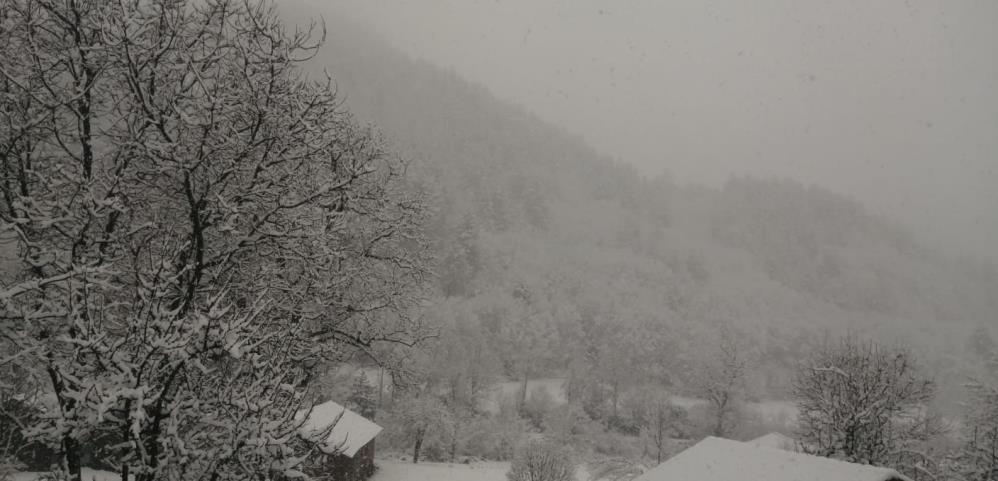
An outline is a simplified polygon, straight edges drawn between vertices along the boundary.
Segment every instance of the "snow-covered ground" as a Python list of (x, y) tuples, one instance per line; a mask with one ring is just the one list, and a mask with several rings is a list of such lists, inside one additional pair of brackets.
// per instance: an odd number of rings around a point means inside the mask
[(746, 403), (746, 410), (750, 413), (755, 414), (767, 422), (795, 423), (798, 413), (798, 409), (796, 405), (793, 401), (765, 401), (761, 402), (754, 402)]
[[(378, 470), (370, 481), (506, 481), (506, 473), (509, 468), (509, 463), (499, 462), (482, 462), (470, 464), (425, 463), (413, 464), (409, 462), (393, 460), (376, 460)], [(84, 467), (82, 481), (119, 481), (120, 477), (113, 473), (91, 470)], [(36, 481), (43, 480), (46, 473), (32, 473), (15, 473), (10, 481)]]
[(685, 410), (689, 410), (706, 404), (706, 401), (702, 399), (684, 396), (674, 395), (670, 397), (670, 402), (677, 407), (681, 408)]
[[(513, 402), (517, 399), (522, 387), (522, 381), (509, 381), (497, 383), (490, 388), (490, 395), (483, 399), (481, 407), (484, 411), (495, 414), (499, 412), (502, 401)], [(527, 388), (528, 399), (540, 390), (546, 391), (554, 405), (562, 405), (567, 403), (565, 388), (566, 379), (560, 378), (543, 378), (528, 381)]]
[(375, 464), (378, 469), (370, 481), (506, 481), (506, 473), (509, 468), (509, 463), (495, 462), (488, 462), (469, 464), (425, 463), (414, 464), (410, 462), (391, 460), (377, 460)]
[[(375, 462), (378, 469), (370, 481), (507, 481), (506, 473), (509, 469), (509, 462), (478, 462), (470, 464), (426, 463), (414, 464), (410, 462), (396, 460), (380, 459)], [(580, 469), (576, 476), (577, 481), (588, 481), (588, 476)]]
[[(761, 420), (769, 422), (790, 423), (797, 418), (797, 409), (793, 401), (775, 401), (750, 402), (745, 404), (746, 411), (757, 416)], [(491, 395), (483, 400), (482, 407), (487, 412), (497, 413), (501, 402), (514, 400), (518, 395), (523, 383), (516, 381), (508, 381), (495, 384), (491, 389)], [(528, 381), (527, 393), (529, 399), (539, 390), (545, 390), (555, 405), (564, 405), (567, 401), (564, 387), (567, 379), (561, 378), (542, 378)], [(671, 397), (671, 402), (682, 409), (689, 410), (705, 404), (705, 400), (692, 397), (675, 395)]]
[[(405, 461), (389, 459), (378, 459), (375, 463), (378, 469), (370, 481), (506, 481), (506, 473), (510, 466), (508, 462), (478, 462), (470, 464), (426, 463), (413, 464), (409, 461)], [(120, 477), (113, 473), (92, 470), (84, 468), (82, 477), (84, 481), (119, 481)], [(43, 473), (18, 473), (13, 475), (12, 481), (37, 481), (45, 479)], [(588, 477), (581, 468), (576, 477), (579, 481), (588, 481)]]
[[(120, 477), (116, 474), (108, 472), (92, 470), (88, 468), (83, 468), (82, 473), (82, 481), (120, 481)], [(34, 481), (46, 479), (44, 476), (49, 473), (29, 472), (25, 472), (23, 473), (16, 473), (12, 475), (12, 481)]]
[[(772, 401), (750, 402), (745, 404), (745, 409), (762, 421), (787, 424), (793, 422), (797, 416), (797, 409), (793, 401), (770, 400)], [(514, 403), (518, 396), (523, 382), (513, 381), (498, 382), (489, 388), (489, 394), (481, 402), (481, 409), (494, 414), (498, 412), (502, 402)], [(555, 405), (562, 405), (567, 403), (565, 390), (566, 378), (539, 378), (528, 381), (527, 392), (529, 400), (538, 390), (544, 390)], [(379, 368), (360, 368), (346, 364), (338, 368), (337, 374), (344, 377), (351, 377), (360, 371), (364, 371), (372, 387), (377, 388), (380, 372)], [(686, 396), (674, 395), (670, 398), (674, 405), (686, 410), (690, 410), (704, 405), (706, 400)], [(386, 378), (386, 390), (390, 383)]]

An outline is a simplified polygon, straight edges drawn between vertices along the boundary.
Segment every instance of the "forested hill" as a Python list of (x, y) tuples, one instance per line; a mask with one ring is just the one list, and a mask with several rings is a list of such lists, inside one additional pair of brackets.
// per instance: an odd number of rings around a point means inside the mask
[[(721, 188), (678, 185), (666, 177), (648, 179), (596, 152), (581, 142), (454, 74), (400, 54), (366, 32), (324, 11), (328, 34), (325, 46), (311, 63), (316, 73), (325, 67), (332, 74), (352, 113), (379, 126), (396, 150), (413, 161), (412, 172), (432, 193), (436, 214), (428, 232), (439, 245), (439, 295), (433, 315), (444, 325), (444, 339), (478, 347), (476, 368), (511, 377), (565, 375), (581, 372), (626, 384), (656, 380), (683, 390), (685, 366), (714, 345), (720, 326), (733, 326), (758, 354), (755, 373), (758, 396), (781, 396), (791, 364), (824, 336), (853, 330), (911, 344), (942, 381), (956, 385), (980, 365), (978, 357), (994, 347), (989, 337), (998, 334), (998, 271), (990, 264), (957, 261), (923, 247), (903, 229), (839, 195), (787, 180), (734, 178)], [(661, 132), (662, 159), (669, 160), (669, 132)], [(299, 22), (309, 13), (298, 12), (289, 19)], [(447, 350), (435, 356), (468, 356)]]

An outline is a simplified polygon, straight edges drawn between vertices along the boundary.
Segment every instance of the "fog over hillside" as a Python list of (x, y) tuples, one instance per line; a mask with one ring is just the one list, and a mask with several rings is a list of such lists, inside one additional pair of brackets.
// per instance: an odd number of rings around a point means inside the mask
[[(826, 336), (853, 331), (920, 346), (939, 378), (950, 384), (953, 402), (964, 375), (983, 365), (966, 347), (978, 329), (994, 332), (998, 278), (992, 263), (964, 262), (945, 249), (937, 249), (892, 218), (874, 214), (859, 202), (816, 186), (764, 176), (733, 176), (716, 186), (677, 183), (668, 174), (648, 177), (623, 160), (600, 154), (582, 139), (498, 98), (477, 83), (394, 49), (365, 27), (330, 10), (311, 10), (298, 6), (285, 14), (300, 25), (323, 14), (328, 29), (326, 45), (310, 63), (315, 75), (325, 69), (331, 74), (352, 113), (377, 125), (412, 163), (411, 168), (435, 193), (437, 217), (433, 235), (438, 237), (443, 309), (459, 311), (454, 322), (499, 323), (511, 315), (571, 331), (565, 324), (590, 319), (608, 332), (629, 323), (651, 322), (644, 337), (661, 336), (675, 362), (693, 362), (696, 342), (708, 343), (714, 325), (733, 325), (762, 349), (767, 368), (756, 372), (769, 380), (755, 385), (756, 396), (780, 398), (788, 387), (790, 369), (808, 348)], [(531, 363), (538, 376), (564, 372), (573, 362), (573, 353), (538, 347), (548, 357)], [(516, 376), (513, 357), (523, 355), (514, 341), (509, 352), (496, 352), (507, 375)], [(662, 157), (670, 157), (669, 133), (662, 133)]]
[(893, 0), (872, 3), (859, 0), (807, 2), (771, 0), (741, 5), (684, 0), (665, 3), (641, 0), (614, 4), (593, 0), (511, 0), (404, 2), (390, 0), (343, 0), (315, 3), (364, 24), (405, 53), (455, 71), (569, 131), (583, 136), (588, 144), (651, 175), (667, 171), (684, 181), (721, 185), (732, 174), (786, 177), (819, 185), (858, 198), (869, 206), (913, 227), (925, 241), (995, 259), (998, 242), (998, 159), (998, 64), (987, 46), (998, 43), (998, 6), (992, 3)]

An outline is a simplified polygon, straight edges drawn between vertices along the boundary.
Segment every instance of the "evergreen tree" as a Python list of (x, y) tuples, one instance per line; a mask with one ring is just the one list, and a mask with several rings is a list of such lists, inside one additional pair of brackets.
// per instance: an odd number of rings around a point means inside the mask
[(373, 420), (375, 417), (377, 406), (375, 390), (365, 373), (362, 369), (354, 378), (351, 389), (351, 394), (348, 399), (349, 407), (366, 418)]

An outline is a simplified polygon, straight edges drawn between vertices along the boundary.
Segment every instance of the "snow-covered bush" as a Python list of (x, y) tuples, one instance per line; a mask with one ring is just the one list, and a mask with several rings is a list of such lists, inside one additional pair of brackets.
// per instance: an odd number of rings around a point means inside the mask
[(604, 430), (591, 433), (588, 440), (593, 452), (602, 456), (628, 458), (629, 459), (640, 459), (646, 447), (643, 439), (635, 436), (626, 435), (610, 430)]
[(570, 453), (564, 448), (551, 443), (540, 441), (531, 441), (521, 448), (512, 462), (506, 478), (510, 481), (571, 481), (575, 479), (575, 464)]
[(578, 439), (584, 438), (591, 433), (602, 430), (598, 423), (590, 419), (582, 408), (571, 404), (566, 404), (550, 410), (545, 416), (542, 425), (544, 433), (547, 438), (559, 443), (566, 444), (576, 443)]
[(531, 431), (531, 426), (527, 421), (519, 418), (508, 418), (485, 417), (475, 420), (468, 429), (470, 434), (466, 437), (465, 442), (461, 452), (465, 455), (493, 460), (505, 461), (513, 458), (516, 452), (516, 447), (524, 443)]

